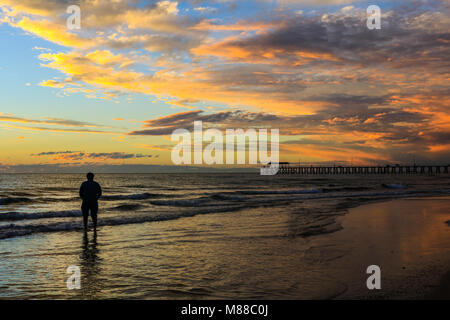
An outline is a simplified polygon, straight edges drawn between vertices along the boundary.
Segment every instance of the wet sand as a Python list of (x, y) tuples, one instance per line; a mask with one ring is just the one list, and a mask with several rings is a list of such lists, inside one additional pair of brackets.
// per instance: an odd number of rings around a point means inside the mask
[[(344, 229), (333, 234), (327, 235), (318, 240), (317, 245), (345, 248), (346, 252), (332, 267), (336, 269), (336, 275), (343, 278), (348, 288), (338, 299), (448, 299), (450, 295), (450, 226), (446, 223), (450, 218), (450, 198), (422, 198), (420, 199), (407, 199), (364, 205), (350, 210), (348, 214), (338, 219)], [(381, 290), (367, 290), (366, 281), (369, 276), (365, 270), (370, 265), (378, 265), (381, 269)]]
[[(304, 227), (305, 212), (284, 208), (257, 208), (230, 213), (207, 214), (167, 221), (100, 228), (95, 239), (91, 231), (86, 238), (82, 232), (46, 233), (0, 241), (1, 262), (0, 285), (1, 298), (68, 299), (341, 299), (405, 299), (448, 298), (449, 276), (443, 277), (449, 270), (450, 260), (450, 227), (445, 222), (450, 220), (450, 199), (442, 198), (397, 200), (363, 205), (349, 210), (347, 214), (337, 216), (337, 226), (329, 229), (338, 231), (306, 237), (300, 236), (298, 230)], [(70, 264), (81, 268), (81, 290), (66, 290), (67, 268)], [(374, 264), (381, 267), (381, 290), (368, 290), (366, 268)]]

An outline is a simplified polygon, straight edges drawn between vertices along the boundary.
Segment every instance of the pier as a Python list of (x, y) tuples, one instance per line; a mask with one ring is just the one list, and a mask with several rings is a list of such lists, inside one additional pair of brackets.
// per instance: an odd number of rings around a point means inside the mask
[(405, 175), (416, 174), (429, 175), (448, 174), (449, 172), (450, 165), (396, 165), (374, 166), (302, 166), (298, 164), (293, 164), (286, 162), (280, 162), (278, 174), (284, 175), (288, 174), (305, 175), (352, 175), (350, 174), (360, 175), (391, 174), (389, 175), (401, 174)]

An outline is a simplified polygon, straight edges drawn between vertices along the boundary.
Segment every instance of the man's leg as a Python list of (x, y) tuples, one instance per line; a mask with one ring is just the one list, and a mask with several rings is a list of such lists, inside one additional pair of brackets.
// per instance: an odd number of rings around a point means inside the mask
[(87, 231), (88, 225), (89, 208), (90, 207), (87, 207), (84, 203), (82, 206), (83, 220), (84, 230)]
[(91, 206), (90, 210), (92, 221), (93, 221), (94, 231), (96, 231), (97, 224), (97, 220), (98, 206), (97, 204)]
[(84, 230), (87, 231), (88, 227), (88, 215), (84, 215), (83, 218)]

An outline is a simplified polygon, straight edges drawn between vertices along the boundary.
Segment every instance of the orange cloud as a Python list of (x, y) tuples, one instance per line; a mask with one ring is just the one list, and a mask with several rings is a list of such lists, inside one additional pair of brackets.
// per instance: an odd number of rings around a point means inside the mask
[(213, 31), (256, 31), (261, 32), (264, 30), (274, 28), (279, 28), (285, 26), (285, 21), (272, 22), (256, 21), (257, 22), (245, 21), (240, 21), (233, 24), (216, 24), (211, 20), (202, 20), (201, 22), (190, 28), (194, 30)]
[(70, 129), (58, 128), (42, 127), (38, 127), (18, 126), (5, 124), (1, 126), (6, 127), (18, 129), (36, 131), (46, 131), (64, 133), (80, 133), (99, 134), (117, 134), (117, 132), (107, 131), (96, 130), (84, 129)]
[(334, 161), (339, 162), (341, 161), (350, 163), (363, 165), (367, 164), (367, 165), (385, 161), (390, 162), (390, 158), (380, 153), (366, 152), (358, 151), (354, 149), (334, 148), (324, 146), (310, 145), (286, 145), (280, 144), (280, 151), (284, 152), (284, 156), (298, 162), (299, 157), (305, 162), (311, 162)]
[(171, 151), (173, 147), (173, 146), (154, 145), (143, 144), (137, 144), (138, 148), (153, 150), (162, 151)]
[(325, 53), (303, 50), (288, 51), (281, 49), (260, 47), (256, 46), (245, 46), (240, 43), (240, 37), (231, 37), (221, 41), (208, 44), (203, 44), (195, 48), (191, 49), (191, 53), (198, 56), (213, 56), (223, 58), (232, 61), (244, 62), (254, 64), (290, 65), (301, 65), (309, 62), (313, 60), (332, 61), (336, 62), (341, 60), (329, 53)]
[(251, 106), (268, 110), (276, 110), (291, 113), (307, 113), (324, 104), (317, 101), (304, 101), (292, 100), (287, 96), (283, 97), (278, 94), (262, 96), (260, 92), (240, 91), (238, 95), (233, 91), (223, 87), (220, 83), (216, 84), (211, 81), (211, 76), (206, 69), (199, 68), (178, 74), (165, 71), (158, 71), (152, 77), (124, 68), (118, 69), (127, 58), (109, 55), (110, 64), (104, 65), (98, 63), (98, 59), (75, 52), (68, 53), (44, 53), (39, 56), (41, 60), (49, 62), (45, 66), (62, 72), (71, 78), (75, 78), (90, 85), (103, 89), (107, 88), (122, 91), (149, 94), (160, 96), (169, 96), (176, 97), (183, 101), (196, 101), (200, 97), (205, 101), (213, 101), (230, 105)]
[(81, 37), (73, 33), (69, 32), (65, 24), (58, 23), (54, 23), (47, 20), (32, 20), (27, 17), (23, 17), (20, 21), (16, 23), (12, 23), (13, 26), (18, 27), (24, 30), (34, 34), (44, 39), (55, 43), (61, 45), (69, 47), (84, 48), (91, 47), (98, 44), (95, 40)]

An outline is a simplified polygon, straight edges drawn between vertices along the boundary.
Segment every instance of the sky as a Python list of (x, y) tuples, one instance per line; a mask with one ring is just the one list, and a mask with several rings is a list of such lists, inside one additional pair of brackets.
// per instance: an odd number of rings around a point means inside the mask
[[(309, 164), (342, 163), (368, 165), (391, 163), (450, 163), (450, 107), (449, 103), (450, 39), (450, 0), (373, 1), (319, 0), (260, 0), (244, 1), (226, 0), (150, 1), (128, 0), (0, 0), (0, 172), (14, 172), (25, 168), (39, 172), (45, 169), (112, 166), (172, 165), (171, 152), (176, 142), (171, 141), (171, 133), (178, 128), (192, 129), (194, 121), (202, 121), (205, 128), (272, 128), (280, 131), (280, 160)], [(367, 7), (375, 4), (381, 8), (381, 29), (370, 30), (367, 26)], [(81, 29), (67, 28), (67, 7), (77, 4), (81, 10)]]

